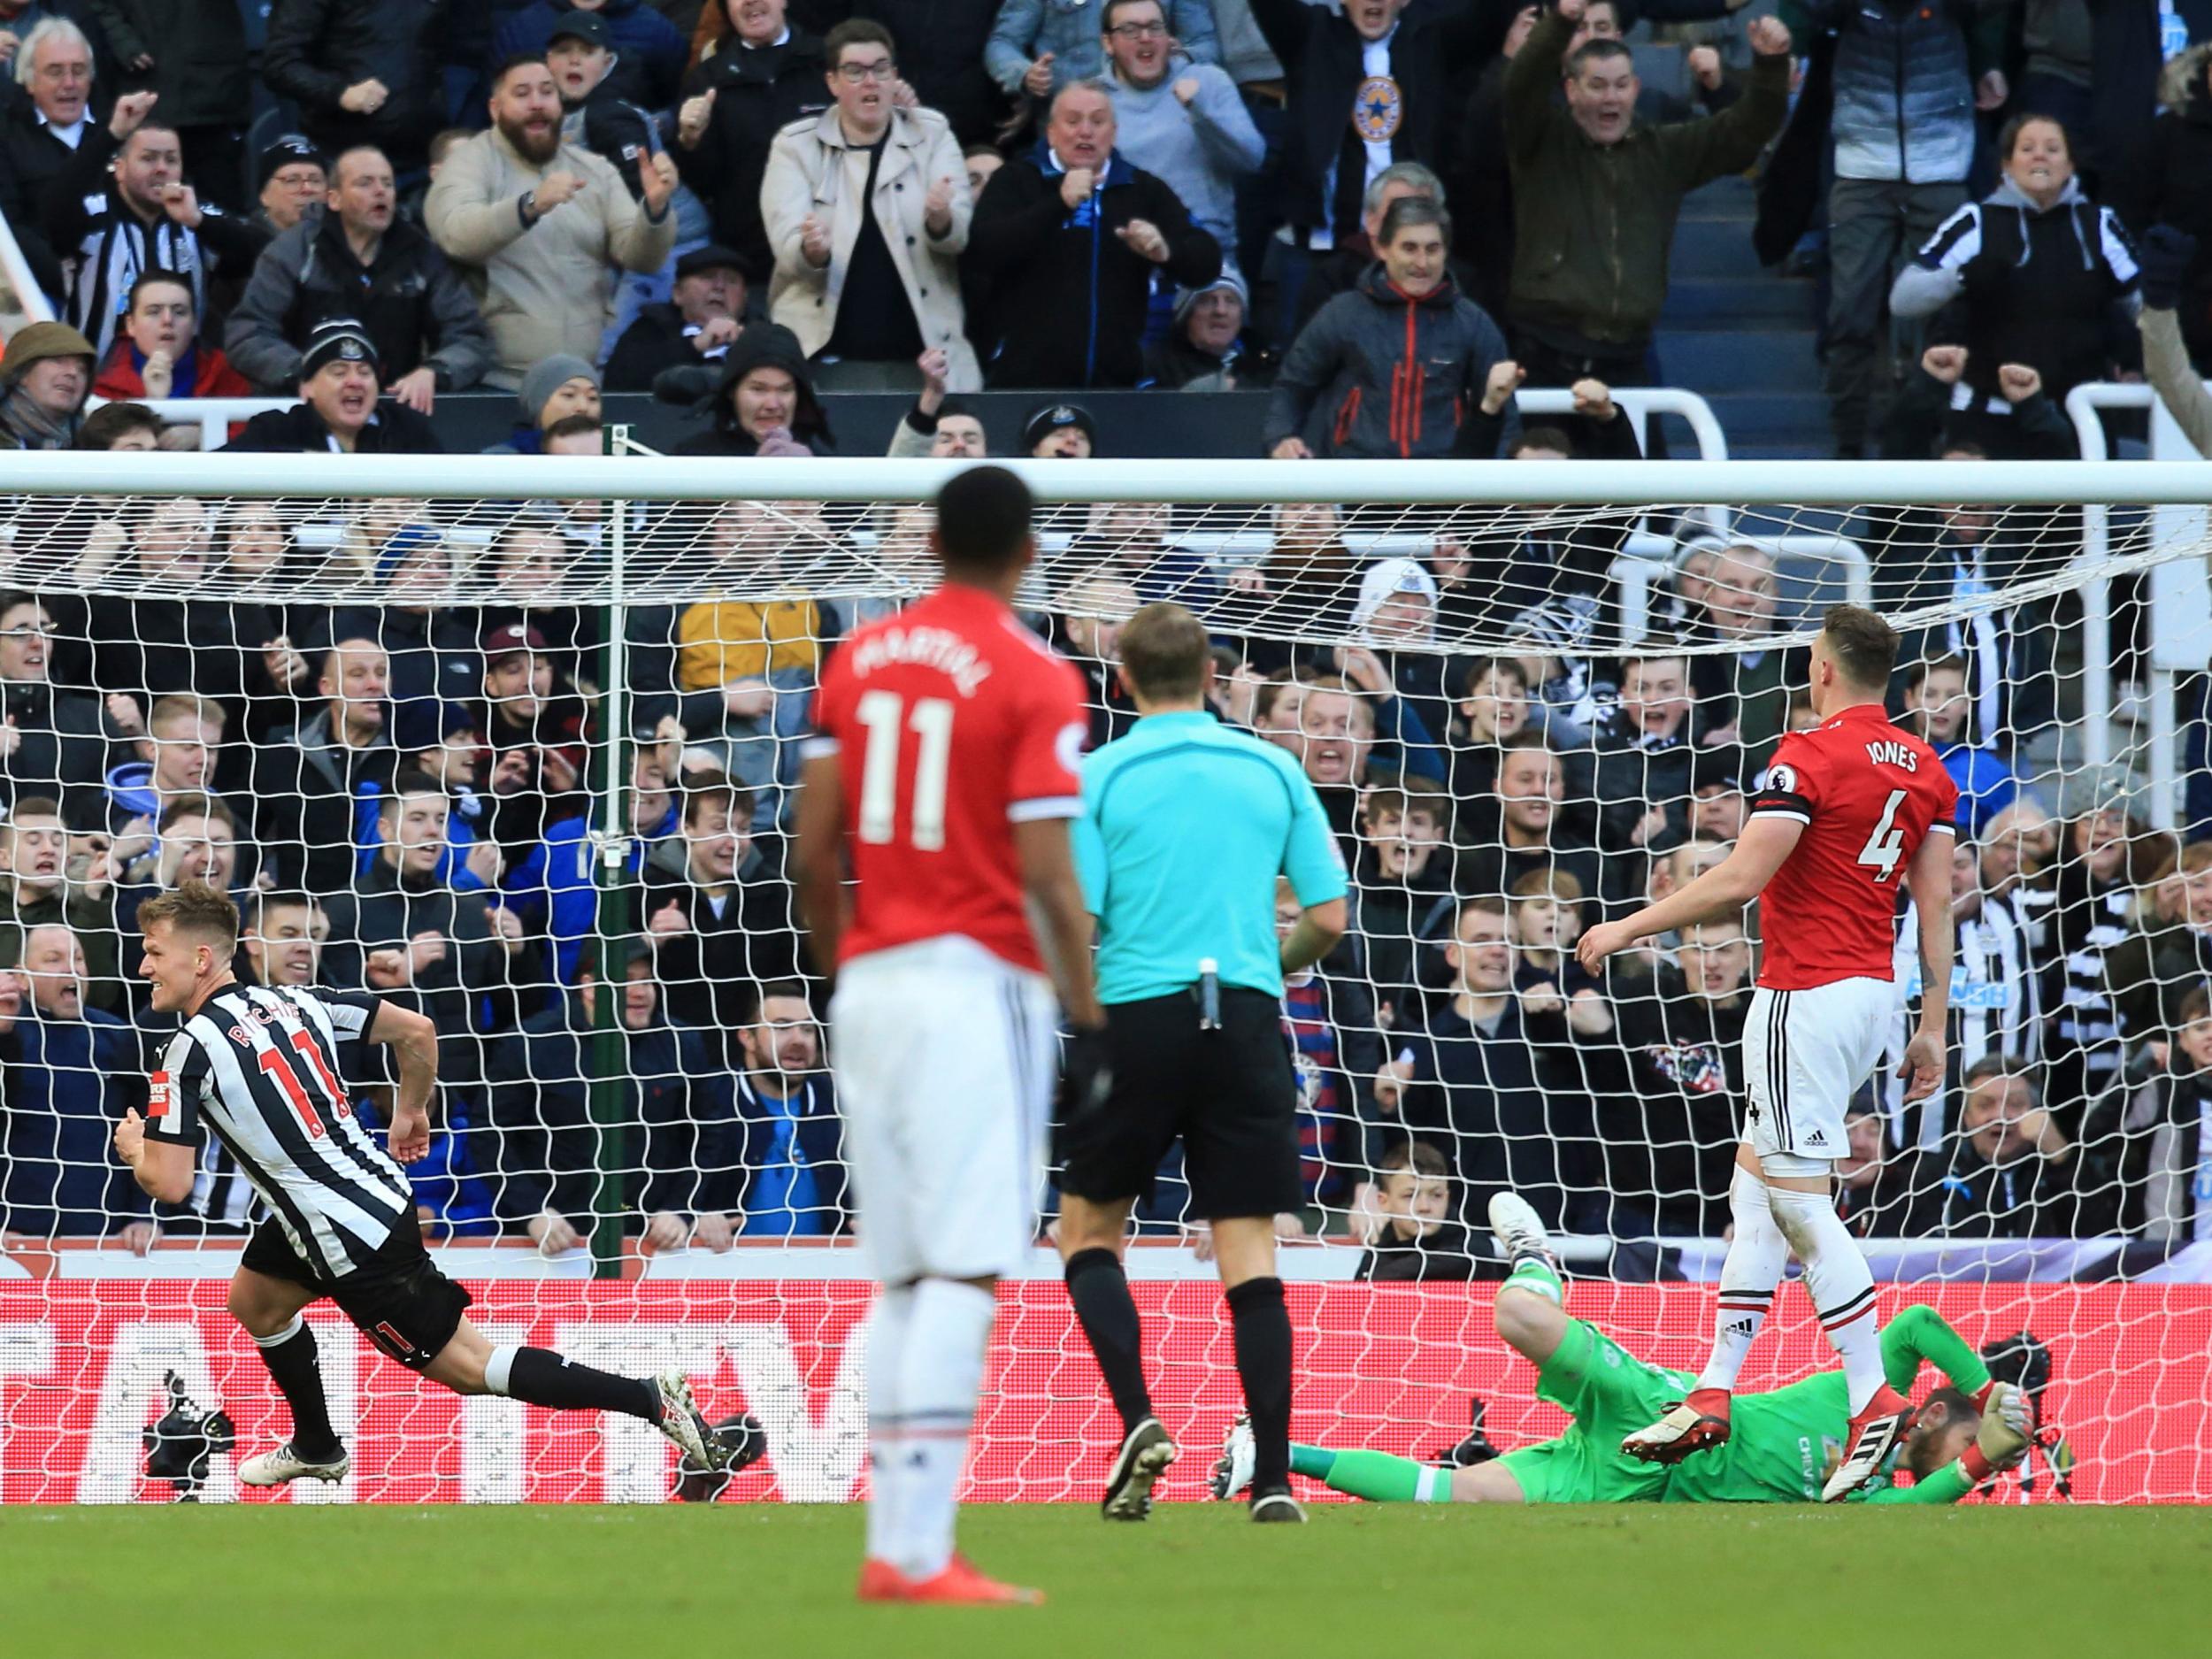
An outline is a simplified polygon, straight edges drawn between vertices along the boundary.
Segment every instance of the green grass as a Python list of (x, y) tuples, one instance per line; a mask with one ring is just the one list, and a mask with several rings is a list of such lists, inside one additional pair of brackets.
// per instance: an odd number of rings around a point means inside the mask
[(147, 1654), (164, 1659), (336, 1659), (460, 1655), (462, 1659), (687, 1659), (704, 1654), (902, 1659), (1016, 1653), (1044, 1659), (1163, 1655), (1356, 1659), (1382, 1655), (1804, 1659), (1837, 1654), (2097, 1659), (2204, 1651), (2205, 1587), (2212, 1583), (2212, 1516), (2202, 1510), (2088, 1509), (1516, 1509), (1317, 1506), (1307, 1528), (1253, 1528), (1232, 1508), (1164, 1506), (1145, 1527), (1106, 1527), (1087, 1507), (1005, 1507), (964, 1512), (963, 1546), (989, 1571), (1046, 1587), (1051, 1604), (1038, 1611), (857, 1608), (850, 1597), (862, 1532), (858, 1508), (305, 1508), (0, 1509), (0, 1654), (55, 1659)]

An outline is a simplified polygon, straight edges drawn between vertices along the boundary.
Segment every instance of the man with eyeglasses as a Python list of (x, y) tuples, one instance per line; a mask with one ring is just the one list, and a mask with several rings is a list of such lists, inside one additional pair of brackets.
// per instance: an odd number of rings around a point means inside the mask
[[(1008, 96), (1045, 103), (1062, 87), (1102, 74), (1106, 60), (1103, 37), (1094, 30), (1088, 6), (1055, 4), (1055, 0), (1005, 0), (985, 50), (985, 66)], [(1219, 39), (1209, 0), (1168, 0), (1164, 16), (1171, 35), (1192, 62), (1216, 65), (1221, 59)]]
[(1118, 126), (1118, 147), (1135, 165), (1160, 177), (1186, 205), (1194, 223), (1213, 235), (1225, 250), (1235, 247), (1235, 187), (1238, 178), (1255, 172), (1264, 159), (1265, 143), (1228, 73), (1216, 64), (1196, 61), (1169, 29), (1164, 0), (1107, 0), (1102, 18), (1103, 47), (1110, 64), (1103, 78), (1110, 88)]
[(91, 695), (57, 689), (51, 680), (54, 620), (38, 599), (21, 592), (0, 592), (0, 783), (10, 803), (29, 795), (59, 797), (72, 823), (96, 822), (104, 808), (107, 741), (99, 702)]
[(972, 204), (961, 147), (944, 115), (904, 103), (891, 35), (879, 23), (856, 17), (831, 28), (824, 46), (832, 109), (784, 127), (772, 147), (762, 189), (762, 211), (775, 263), (769, 305), (772, 320), (790, 329), (814, 364), (815, 383), (823, 389), (921, 389), (917, 359), (926, 350), (945, 353), (950, 390), (976, 390), (982, 376), (965, 329), (957, 259), (966, 245)]

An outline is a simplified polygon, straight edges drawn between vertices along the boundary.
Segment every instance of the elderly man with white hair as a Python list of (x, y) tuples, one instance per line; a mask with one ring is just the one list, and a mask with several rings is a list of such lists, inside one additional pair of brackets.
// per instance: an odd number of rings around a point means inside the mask
[(10, 67), (22, 96), (8, 99), (0, 121), (0, 212), (12, 229), (41, 288), (58, 309), (66, 289), (59, 260), (40, 227), (39, 204), (50, 183), (75, 152), (96, 118), (91, 104), (95, 62), (90, 43), (78, 25), (64, 17), (48, 16), (28, 29), (15, 47)]

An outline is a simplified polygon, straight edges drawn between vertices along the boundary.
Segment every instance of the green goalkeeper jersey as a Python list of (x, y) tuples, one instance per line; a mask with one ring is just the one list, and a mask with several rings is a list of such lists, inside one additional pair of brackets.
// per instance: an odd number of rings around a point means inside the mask
[[(1722, 1447), (1672, 1468), (1663, 1502), (1763, 1502), (1817, 1501), (1849, 1420), (1847, 1386), (1842, 1372), (1831, 1371), (1770, 1392), (1738, 1396), (1732, 1404), (1731, 1437)], [(1932, 1309), (1916, 1304), (1902, 1312), (1881, 1331), (1882, 1359), (1889, 1385), (1909, 1394), (1924, 1362), (1934, 1364), (1958, 1389), (1973, 1395), (1987, 1384), (1990, 1375), (1973, 1348)], [(1963, 1496), (1971, 1486), (1955, 1463), (1909, 1488), (1893, 1486), (1887, 1475), (1853, 1501), (1880, 1502), (1949, 1503)]]

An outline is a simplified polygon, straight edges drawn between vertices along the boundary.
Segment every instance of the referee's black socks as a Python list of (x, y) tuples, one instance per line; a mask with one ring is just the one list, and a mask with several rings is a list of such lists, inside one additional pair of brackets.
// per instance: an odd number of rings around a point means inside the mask
[(1119, 1257), (1111, 1248), (1097, 1248), (1078, 1252), (1065, 1263), (1064, 1276), (1070, 1298), (1103, 1376), (1126, 1434), (1153, 1414), (1143, 1370), (1140, 1318)]
[(1225, 1300), (1232, 1314), (1235, 1360), (1253, 1429), (1256, 1459), (1252, 1484), (1255, 1494), (1286, 1488), (1289, 1476), (1289, 1435), (1292, 1393), (1293, 1336), (1280, 1279), (1267, 1277), (1246, 1280), (1226, 1290)]
[(618, 1375), (577, 1363), (549, 1349), (518, 1346), (496, 1346), (486, 1363), (486, 1383), (489, 1392), (557, 1410), (597, 1409), (614, 1411), (657, 1423), (661, 1414), (661, 1395), (657, 1381)]
[(256, 1348), (288, 1403), (293, 1421), (291, 1448), (301, 1458), (311, 1463), (334, 1462), (344, 1449), (333, 1430), (319, 1373), (315, 1337), (303, 1317), (297, 1315), (284, 1331), (268, 1338), (255, 1337)]

